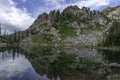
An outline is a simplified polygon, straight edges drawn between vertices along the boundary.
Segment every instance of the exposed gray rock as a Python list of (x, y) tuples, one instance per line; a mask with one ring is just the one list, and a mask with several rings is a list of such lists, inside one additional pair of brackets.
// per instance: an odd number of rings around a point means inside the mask
[[(112, 20), (119, 20), (120, 8), (120, 7), (111, 8), (109, 7), (102, 11), (101, 12), (93, 10), (93, 11), (88, 8), (84, 7), (80, 9), (79, 7), (75, 6), (70, 6), (66, 8), (60, 13), (59, 9), (58, 11), (53, 10), (48, 14), (44, 13), (38, 17), (28, 30), (21, 32), (22, 38), (20, 39), (22, 39), (21, 43), (23, 41), (27, 43), (27, 39), (29, 37), (33, 38), (32, 36), (36, 35), (40, 36), (44, 34), (52, 34), (53, 36), (52, 38), (54, 43), (58, 42), (65, 43), (70, 43), (82, 45), (96, 45), (102, 42), (106, 38), (105, 34), (109, 34), (108, 31), (109, 29), (112, 25), (114, 21)], [(66, 33), (61, 33), (60, 31), (60, 27), (63, 27), (66, 26), (73, 28), (76, 33), (76, 35), (74, 36), (70, 36), (70, 35), (63, 39), (62, 39), (61, 35), (66, 35)], [(82, 29), (84, 29), (84, 33), (82, 33)], [(28, 35), (25, 34), (28, 33)], [(25, 38), (26, 40), (24, 40)], [(31, 39), (30, 41), (32, 41)], [(67, 30), (66, 31), (67, 33)]]
[(104, 65), (110, 68), (120, 68), (120, 64), (116, 63), (112, 63), (108, 64), (106, 64)]

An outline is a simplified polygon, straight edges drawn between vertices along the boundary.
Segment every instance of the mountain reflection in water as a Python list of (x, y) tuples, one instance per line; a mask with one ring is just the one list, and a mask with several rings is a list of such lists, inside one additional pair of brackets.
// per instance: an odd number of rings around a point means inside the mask
[(13, 50), (10, 51), (6, 50), (7, 51), (0, 52), (0, 80), (48, 80), (48, 79), (46, 75), (41, 76), (35, 72), (35, 71), (31, 64), (26, 58), (23, 54), (19, 54), (18, 52), (13, 52)]
[[(103, 69), (99, 69), (100, 63), (106, 61), (110, 63), (111, 62), (116, 62), (120, 59), (120, 56), (115, 56), (120, 52), (118, 52), (115, 54), (110, 53), (110, 54), (103, 50), (104, 51), (95, 50), (97, 49), (81, 48), (82, 49), (74, 48), (57, 48), (45, 47), (41, 47), (39, 50), (35, 49), (34, 54), (27, 53), (24, 51), (18, 48), (1, 48), (0, 51), (0, 80), (119, 80), (120, 78), (120, 73), (118, 72), (116, 73), (102, 74), (101, 71), (105, 70)], [(95, 71), (99, 72), (97, 75)], [(109, 59), (112, 58), (112, 61)], [(112, 57), (113, 56), (115, 57)], [(118, 62), (119, 63), (119, 60)], [(90, 71), (91, 70), (93, 71)]]

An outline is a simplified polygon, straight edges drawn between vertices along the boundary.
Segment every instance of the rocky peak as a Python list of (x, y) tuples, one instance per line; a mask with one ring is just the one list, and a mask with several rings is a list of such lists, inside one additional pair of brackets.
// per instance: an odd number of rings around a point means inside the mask
[(44, 14), (39, 15), (37, 19), (42, 23), (43, 22), (47, 20), (48, 18), (48, 14), (46, 13), (42, 13)]
[(49, 15), (49, 16), (53, 16), (56, 15), (56, 11), (54, 10), (50, 12)]
[[(43, 34), (47, 34), (49, 37), (51, 33), (53, 37), (52, 38), (54, 43), (57, 39), (58, 39), (64, 42), (68, 42), (72, 43), (77, 42), (74, 44), (80, 43), (78, 44), (92, 45), (96, 45), (100, 42), (101, 42), (104, 37), (105, 40), (104, 34), (108, 34), (108, 32), (107, 32), (111, 26), (113, 22), (114, 21), (118, 19), (120, 15), (120, 7), (117, 7), (113, 8), (109, 7), (104, 10), (101, 12), (93, 10), (90, 10), (90, 8), (84, 7), (80, 8), (76, 6), (70, 6), (66, 8), (60, 13), (59, 9), (58, 11), (54, 10), (52, 11), (48, 14), (44, 13), (38, 17), (36, 21), (33, 24), (30, 29), (29, 27), (29, 32), (31, 35), (29, 36), (34, 36), (34, 35), (39, 37), (40, 36), (44, 36), (45, 38), (47, 37)], [(111, 18), (114, 19), (113, 21), (107, 18)], [(40, 38), (40, 39), (45, 40), (45, 39)]]
[[(49, 18), (50, 22), (54, 22), (55, 17), (56, 19), (57, 13), (59, 11), (54, 10), (49, 13)], [(59, 13), (60, 15), (60, 12)]]
[(120, 20), (120, 7), (117, 7), (115, 8), (111, 11), (108, 13), (107, 17), (108, 17), (113, 20)]
[(81, 10), (86, 11), (90, 11), (90, 8), (86, 7), (82, 7)]
[(78, 6), (74, 5), (76, 6), (69, 6), (66, 8), (65, 8), (63, 12), (65, 11), (70, 12), (82, 12), (80, 11), (85, 12), (90, 11), (90, 8), (86, 7), (82, 7), (81, 10)]
[(46, 13), (44, 13), (38, 16), (38, 18), (33, 22), (35, 23), (31, 25), (30, 28), (37, 27), (40, 25), (48, 23), (48, 14)]
[(44, 24), (48, 24), (46, 25), (49, 26), (54, 25), (54, 23), (59, 23), (57, 24), (64, 22), (65, 20), (69, 22), (76, 21), (80, 23), (84, 22), (83, 23), (87, 22), (88, 23), (93, 24), (97, 23), (105, 25), (107, 21), (106, 22), (106, 17), (111, 18), (109, 19), (119, 20), (120, 18), (119, 16), (120, 12), (120, 8), (119, 6), (114, 8), (110, 7), (105, 8), (102, 12), (99, 12), (98, 10), (98, 12), (94, 10), (90, 10), (90, 8), (84, 7), (80, 8), (76, 6), (68, 6), (68, 7), (64, 9), (62, 13), (61, 14), (59, 10), (55, 11), (57, 10), (54, 10), (49, 13), (50, 14), (44, 13), (39, 16), (38, 17), (36, 21), (34, 22), (33, 26), (39, 26)]
[(75, 13), (79, 11), (81, 9), (79, 7), (75, 6), (69, 6), (63, 10), (63, 13)]
[(106, 7), (102, 12), (105, 16), (112, 20), (120, 20), (120, 6), (116, 6), (118, 7)]
[(76, 6), (69, 6), (64, 10), (80, 10), (80, 8), (79, 7), (75, 5)]

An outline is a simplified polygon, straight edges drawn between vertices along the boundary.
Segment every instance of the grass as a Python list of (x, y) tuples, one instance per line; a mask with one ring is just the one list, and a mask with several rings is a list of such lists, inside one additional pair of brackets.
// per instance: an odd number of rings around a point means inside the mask
[(47, 44), (52, 43), (52, 39), (53, 35), (49, 34), (45, 34), (45, 33), (39, 36), (37, 35), (34, 36), (33, 41), (33, 42), (41, 44), (44, 43), (49, 43)]
[(65, 23), (59, 26), (61, 27), (58, 28), (60, 32), (62, 40), (63, 39), (64, 39), (68, 37), (72, 37), (76, 36), (76, 32), (74, 28), (69, 26), (67, 26), (69, 25)]

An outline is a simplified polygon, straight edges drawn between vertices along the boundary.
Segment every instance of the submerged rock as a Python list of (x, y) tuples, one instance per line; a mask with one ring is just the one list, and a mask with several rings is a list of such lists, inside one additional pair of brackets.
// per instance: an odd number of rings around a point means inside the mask
[(106, 64), (104, 65), (110, 68), (120, 68), (120, 64), (116, 63), (112, 63), (108, 64)]

